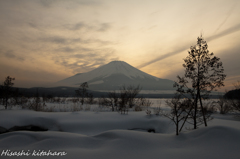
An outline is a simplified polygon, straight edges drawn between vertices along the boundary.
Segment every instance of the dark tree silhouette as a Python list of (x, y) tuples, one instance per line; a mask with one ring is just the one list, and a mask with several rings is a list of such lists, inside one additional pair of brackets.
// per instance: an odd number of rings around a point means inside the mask
[(121, 88), (120, 86), (119, 102), (119, 110), (121, 110), (121, 115), (123, 111), (125, 115), (126, 110), (128, 113), (128, 108), (132, 108), (135, 105), (136, 101), (136, 97), (139, 93), (141, 90), (141, 89), (139, 85), (135, 87), (135, 86), (130, 85), (126, 87), (124, 84)]
[(119, 98), (119, 95), (115, 92), (117, 91), (113, 91), (108, 93), (109, 102), (112, 107), (112, 111), (114, 111), (114, 107), (117, 107)]
[(87, 87), (88, 89), (88, 84), (89, 83), (85, 82), (81, 84), (78, 90), (75, 91), (77, 96), (80, 97), (80, 101), (83, 106), (85, 99), (86, 98), (88, 97), (88, 92)]
[(226, 114), (231, 111), (233, 110), (231, 103), (232, 102), (228, 102), (230, 101), (228, 100), (222, 96), (219, 96), (219, 97), (218, 101), (214, 102), (216, 103), (216, 108), (219, 110), (220, 114)]
[(207, 121), (205, 115), (204, 109), (202, 103), (202, 99), (208, 98), (211, 91), (219, 87), (224, 86), (223, 82), (226, 76), (223, 72), (225, 72), (223, 68), (222, 63), (218, 57), (214, 56), (214, 54), (209, 52), (207, 43), (204, 40), (202, 36), (197, 38), (197, 44), (190, 47), (190, 51), (188, 51), (188, 56), (184, 60), (183, 66), (185, 70), (185, 73), (183, 77), (177, 76), (178, 80), (174, 86), (177, 87), (177, 91), (183, 95), (190, 94), (194, 101), (194, 105), (189, 109), (189, 113), (194, 110), (193, 118), (194, 122), (194, 129), (198, 128), (197, 127), (197, 118), (198, 106), (198, 102), (200, 102), (200, 109), (202, 113), (203, 119), (205, 126), (207, 126)]
[(124, 85), (120, 91), (119, 100), (119, 107), (118, 111), (121, 111), (121, 114), (125, 114), (126, 111), (128, 114), (128, 109), (127, 104), (129, 100), (127, 92), (125, 88), (125, 87)]
[[(137, 95), (140, 93), (141, 89), (139, 85), (135, 87), (136, 86), (129, 85), (131, 86), (126, 87), (125, 90), (127, 94), (128, 98), (128, 103), (130, 108), (132, 108), (135, 104), (135, 100)], [(124, 90), (124, 85), (123, 88)]]
[(13, 88), (12, 88), (14, 84), (13, 81), (16, 79), (9, 76), (8, 75), (5, 79), (5, 81), (4, 81), (2, 86), (1, 84), (1, 91), (2, 97), (5, 102), (5, 109), (7, 109), (8, 103), (8, 99), (12, 97), (13, 93)]
[(141, 90), (140, 86), (138, 84), (136, 87), (132, 85), (127, 86), (123, 85), (120, 89), (122, 93), (125, 93), (126, 95), (128, 106), (128, 107), (132, 108), (134, 106), (136, 97), (139, 93)]
[(185, 109), (184, 109), (187, 104), (188, 106), (189, 101), (190, 100), (186, 99), (181, 100), (181, 96), (180, 94), (176, 94), (172, 99), (166, 100), (166, 105), (170, 107), (171, 109), (170, 113), (162, 111), (159, 113), (173, 121), (176, 127), (176, 135), (179, 135), (180, 130), (179, 123), (186, 118), (186, 113)]
[(224, 98), (224, 104), (231, 107), (231, 111), (235, 112), (238, 118), (239, 116), (240, 118), (240, 81), (238, 81), (232, 85), (236, 88), (233, 90), (229, 91), (225, 93)]

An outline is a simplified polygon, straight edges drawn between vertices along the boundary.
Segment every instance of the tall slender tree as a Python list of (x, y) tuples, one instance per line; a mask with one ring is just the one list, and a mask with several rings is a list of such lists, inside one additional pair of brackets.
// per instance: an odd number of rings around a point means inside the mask
[(175, 87), (177, 87), (177, 91), (183, 95), (190, 94), (194, 102), (193, 106), (189, 109), (189, 113), (194, 111), (193, 119), (194, 121), (194, 129), (198, 128), (197, 127), (197, 119), (198, 107), (198, 103), (200, 103), (200, 110), (202, 114), (205, 126), (207, 126), (207, 121), (205, 115), (205, 113), (202, 102), (202, 99), (207, 99), (212, 91), (222, 86), (225, 86), (223, 82), (226, 76), (224, 73), (224, 71), (222, 63), (218, 57), (214, 56), (214, 54), (209, 52), (207, 42), (201, 36), (197, 38), (197, 44), (190, 47), (190, 51), (188, 51), (188, 56), (184, 60), (183, 66), (185, 70), (185, 73), (183, 77), (177, 76), (178, 80), (175, 84)]

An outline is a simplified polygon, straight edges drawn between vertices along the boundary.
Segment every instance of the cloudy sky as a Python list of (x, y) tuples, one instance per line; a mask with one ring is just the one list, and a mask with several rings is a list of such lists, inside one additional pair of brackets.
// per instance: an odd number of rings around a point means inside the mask
[(0, 81), (2, 82), (5, 77), (9, 75), (16, 78), (15, 85), (23, 87), (42, 86), (46, 83), (58, 81), (78, 73), (86, 72), (115, 60), (119, 60), (124, 61), (137, 68), (156, 77), (176, 80), (176, 76), (183, 74), (183, 59), (188, 55), (187, 51), (191, 46), (196, 44), (197, 37), (202, 34), (209, 46), (209, 51), (213, 53), (220, 58), (223, 63), (227, 77), (225, 83), (228, 86), (223, 89), (231, 89), (233, 83), (240, 79), (240, 4), (239, 0), (203, 0), (199, 1), (195, 0), (0, 0)]

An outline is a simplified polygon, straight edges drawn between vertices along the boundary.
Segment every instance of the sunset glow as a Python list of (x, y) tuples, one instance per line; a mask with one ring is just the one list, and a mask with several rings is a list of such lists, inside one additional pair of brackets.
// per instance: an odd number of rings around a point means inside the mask
[(240, 4), (238, 0), (220, 0), (216, 1), (208, 0), (197, 1), (183, 0), (179, 1), (171, 0), (130, 0), (126, 1), (122, 0), (71, 0), (67, 1), (63, 0), (1, 0), (0, 5), (0, 79), (1, 83), (7, 75), (11, 76), (16, 78), (16, 86), (22, 87), (43, 86), (47, 83), (52, 83), (74, 75), (74, 74), (86, 72), (108, 63), (114, 60), (119, 60), (124, 61), (141, 70), (156, 77), (176, 80), (176, 76), (183, 74), (183, 60), (187, 55), (187, 51), (191, 46), (196, 44), (197, 37), (202, 34), (209, 47), (209, 51), (213, 53), (220, 58), (223, 63), (227, 76), (224, 89), (230, 89), (233, 83), (240, 79)]

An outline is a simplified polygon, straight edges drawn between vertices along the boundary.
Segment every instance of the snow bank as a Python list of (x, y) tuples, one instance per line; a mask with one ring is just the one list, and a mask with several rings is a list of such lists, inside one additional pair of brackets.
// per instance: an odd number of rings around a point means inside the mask
[[(170, 124), (170, 121), (166, 118), (153, 115), (148, 117), (144, 112), (131, 112), (130, 115), (122, 115), (116, 112), (86, 112), (82, 111), (78, 112), (38, 112), (26, 110), (4, 110), (0, 112), (1, 115), (0, 119), (0, 126), (8, 129), (11, 127), (15, 126), (34, 125), (46, 128), (52, 131), (60, 131), (76, 133), (88, 135), (95, 135), (105, 131), (117, 129), (130, 130), (143, 130), (154, 129), (158, 133), (174, 133), (174, 125)], [(2, 121), (1, 119), (6, 119)]]
[(199, 159), (205, 158), (218, 159), (224, 159), (228, 158), (235, 159), (239, 158), (240, 132), (239, 130), (225, 127), (212, 127), (210, 128), (205, 128), (176, 136), (172, 134), (155, 134), (142, 132), (123, 130), (115, 130), (107, 131), (94, 136), (88, 136), (79, 134), (62, 132), (55, 132), (51, 131), (47, 132), (24, 132), (26, 131), (8, 133), (0, 135), (0, 149), (23, 150), (30, 150), (31, 152), (34, 150), (41, 150), (64, 151), (68, 154), (61, 158), (112, 158), (121, 159), (146, 158), (157, 159), (161, 158), (168, 159), (168, 158), (175, 159), (192, 159), (190, 158)]
[[(49, 151), (66, 152), (67, 154), (59, 158), (70, 159), (80, 158), (85, 159), (104, 159), (108, 158), (121, 159), (147, 159), (145, 158), (158, 159), (160, 158), (167, 159), (238, 159), (240, 155), (239, 149), (240, 145), (240, 134), (239, 121), (235, 121), (229, 116), (224, 117), (220, 115), (214, 115), (218, 118), (209, 123), (209, 127), (205, 127), (192, 131), (184, 131), (179, 136), (175, 136), (175, 127), (168, 119), (154, 115), (148, 116), (143, 112), (132, 112), (128, 115), (121, 115), (115, 112), (61, 112), (55, 113), (37, 112), (25, 110), (2, 110), (0, 113), (0, 126), (8, 128), (17, 125), (19, 126), (31, 124), (47, 127), (50, 131), (42, 132), (18, 131), (2, 134), (0, 134), (0, 156), (5, 150), (14, 151), (24, 151), (32, 153), (35, 151)], [(157, 133), (152, 133), (129, 130), (135, 128), (144, 129), (146, 130), (150, 128), (155, 129)], [(43, 156), (40, 158), (56, 158), (56, 156)], [(27, 156), (15, 157), (18, 158), (32, 158), (33, 156)], [(1, 158), (11, 158), (3, 155), (2, 154)]]

